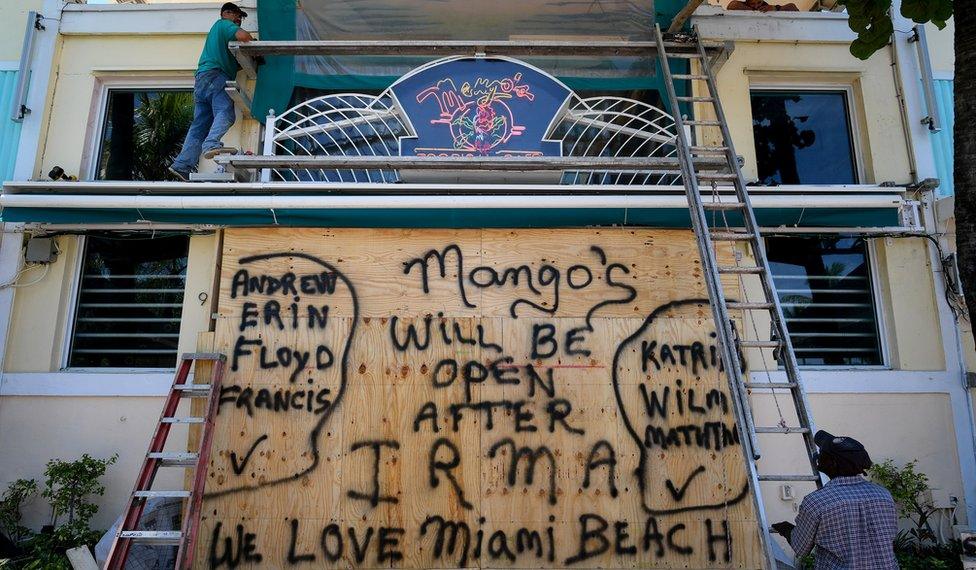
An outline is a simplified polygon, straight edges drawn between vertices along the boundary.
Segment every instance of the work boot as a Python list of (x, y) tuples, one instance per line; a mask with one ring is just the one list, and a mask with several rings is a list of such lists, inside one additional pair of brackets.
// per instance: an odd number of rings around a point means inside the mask
[(190, 172), (187, 170), (180, 170), (174, 166), (168, 166), (168, 172), (178, 181), (185, 182), (189, 181)]
[(222, 147), (217, 147), (204, 151), (202, 156), (206, 159), (211, 159), (218, 155), (223, 154), (235, 154), (239, 151), (235, 148), (231, 147), (221, 146)]

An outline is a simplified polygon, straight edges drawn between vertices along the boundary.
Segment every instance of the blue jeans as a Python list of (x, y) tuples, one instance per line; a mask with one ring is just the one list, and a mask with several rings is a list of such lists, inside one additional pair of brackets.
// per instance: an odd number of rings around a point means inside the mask
[(219, 70), (207, 70), (196, 75), (194, 86), (194, 114), (181, 151), (171, 166), (178, 171), (195, 171), (202, 152), (223, 146), (220, 139), (235, 122), (235, 111), (233, 102), (224, 90), (228, 77)]

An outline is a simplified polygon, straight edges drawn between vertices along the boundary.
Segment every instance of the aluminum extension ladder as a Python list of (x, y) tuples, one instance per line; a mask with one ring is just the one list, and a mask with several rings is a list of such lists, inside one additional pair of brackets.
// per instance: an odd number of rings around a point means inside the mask
[[(776, 569), (769, 526), (764, 513), (760, 481), (815, 482), (819, 488), (822, 482), (816, 466), (816, 446), (814, 440), (814, 426), (795, 355), (770, 269), (763, 242), (720, 102), (709, 57), (696, 33), (674, 38), (688, 47), (673, 47), (667, 53), (660, 27), (656, 26), (656, 44), (670, 106), (676, 124), (678, 153), (693, 227), (697, 240), (724, 366), (728, 376), (737, 426), (742, 438), (742, 445), (768, 569)], [(757, 462), (760, 457), (757, 434), (800, 435), (811, 467), (809, 474), (759, 474)], [(776, 426), (755, 426), (749, 393), (754, 390), (789, 391), (799, 426), (788, 426), (780, 412), (780, 423)], [(752, 382), (744, 378), (739, 363), (742, 349), (774, 349), (785, 369), (788, 382)], [(772, 321), (772, 340), (747, 340), (740, 338), (737, 328), (729, 316), (729, 310), (767, 314)], [(736, 275), (741, 282), (745, 275), (757, 276), (761, 282), (764, 299), (760, 301), (727, 301), (721, 280), (721, 275)], [(738, 255), (734, 266), (719, 266), (714, 247), (715, 242), (748, 243), (757, 264), (750, 266), (738, 264)], [(684, 126), (695, 128), (718, 127), (721, 136), (718, 146), (695, 145), (690, 140)], [(715, 116), (714, 120), (688, 119), (681, 116), (679, 103), (704, 103), (713, 105)], [(677, 96), (675, 81), (703, 82), (708, 92)], [(734, 227), (709, 225), (706, 210), (727, 220), (726, 213), (738, 214), (742, 221)], [(723, 156), (727, 162), (725, 170), (701, 168), (695, 163), (697, 158)], [(689, 72), (672, 75), (669, 58), (688, 60)], [(732, 185), (736, 198), (718, 196), (717, 186), (720, 182)], [(707, 196), (702, 194), (703, 185), (714, 190)], [(690, 62), (699, 63), (697, 74)]]
[[(216, 353), (187, 353), (182, 356), (181, 361), (132, 493), (128, 501), (105, 565), (106, 570), (124, 570), (132, 544), (142, 544), (156, 546), (178, 546), (175, 569), (182, 570), (191, 568), (199, 524), (207, 467), (210, 455), (214, 422), (217, 411), (226, 356)], [(138, 530), (138, 524), (149, 498), (175, 498), (187, 500), (182, 508), (181, 530), (154, 531)], [(202, 426), (198, 452), (167, 452), (163, 450), (171, 428), (174, 424), (197, 424)], [(191, 490), (152, 490), (153, 482), (160, 467), (188, 468), (195, 470)], [(183, 398), (207, 398), (205, 416), (176, 416), (178, 406)], [(198, 361), (213, 361), (213, 367), (209, 384), (188, 383), (189, 373)]]

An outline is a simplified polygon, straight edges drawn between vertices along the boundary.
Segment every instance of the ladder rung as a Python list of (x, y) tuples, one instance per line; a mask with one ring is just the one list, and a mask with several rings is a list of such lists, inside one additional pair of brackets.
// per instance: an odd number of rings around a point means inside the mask
[(191, 492), (186, 490), (150, 490), (146, 491), (135, 491), (133, 495), (140, 498), (188, 498), (191, 496)]
[(711, 126), (721, 126), (721, 122), (713, 120), (701, 120), (683, 119), (682, 123), (686, 125)]
[(197, 424), (206, 422), (204, 417), (189, 416), (184, 417), (165, 417), (161, 419), (161, 423), (174, 424)]
[(712, 153), (724, 152), (728, 150), (728, 147), (722, 146), (701, 146), (693, 145), (688, 147), (691, 152), (714, 152)]
[(737, 302), (731, 301), (727, 303), (727, 308), (734, 310), (766, 310), (774, 308), (774, 303), (764, 302)]
[(195, 465), (199, 456), (197, 453), (183, 452), (148, 452), (147, 457), (151, 459), (158, 459), (163, 466), (191, 466)]
[(706, 209), (715, 210), (735, 210), (743, 208), (745, 204), (741, 202), (702, 202), (702, 207)]
[(715, 180), (737, 180), (737, 175), (733, 173), (721, 173), (701, 172), (697, 174), (698, 179)]
[(751, 233), (741, 233), (719, 232), (714, 232), (710, 234), (712, 239), (718, 241), (747, 241), (753, 239), (755, 236)]
[(764, 268), (760, 266), (718, 266), (718, 273), (735, 274), (759, 274), (764, 272)]
[(119, 538), (131, 540), (136, 543), (163, 545), (179, 545), (183, 536), (180, 531), (122, 531)]
[(743, 348), (778, 348), (782, 345), (779, 341), (771, 340), (766, 341), (766, 340), (761, 341), (759, 340), (740, 340), (739, 345)]
[(792, 426), (788, 427), (772, 426), (774, 427), (755, 427), (755, 433), (775, 433), (782, 434), (805, 433), (809, 433), (810, 429), (803, 427), (796, 427)]
[(173, 390), (182, 392), (181, 396), (193, 398), (207, 397), (209, 394), (211, 386), (210, 384), (173, 384)]
[(701, 59), (702, 56), (700, 54), (693, 52), (673, 52), (669, 51), (665, 56), (669, 58), (686, 59)]
[(675, 79), (701, 80), (705, 80), (709, 77), (705, 75), (687, 74), (672, 74), (672, 78)]
[(691, 96), (675, 96), (676, 100), (682, 102), (711, 102), (715, 100), (715, 99), (711, 97)]
[(224, 361), (226, 360), (226, 356), (220, 353), (200, 352), (194, 353), (184, 353), (181, 358), (184, 360), (209, 360), (218, 361), (216, 360)]
[(820, 480), (820, 477), (816, 475), (759, 475), (758, 477), (759, 481), (781, 481), (785, 482), (792, 481), (808, 481), (815, 482)]
[(743, 383), (744, 387), (748, 389), (791, 389), (797, 387), (799, 384), (792, 382), (753, 382), (749, 383)]

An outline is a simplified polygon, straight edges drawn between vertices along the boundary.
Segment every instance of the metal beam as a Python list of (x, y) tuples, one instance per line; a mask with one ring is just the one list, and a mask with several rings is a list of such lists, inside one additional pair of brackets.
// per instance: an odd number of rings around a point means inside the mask
[(241, 87), (237, 81), (227, 81), (225, 85), (225, 91), (228, 95), (241, 110), (244, 118), (251, 118), (251, 110), (252, 102), (251, 98)]
[[(686, 197), (679, 194), (660, 194), (646, 192), (639, 196), (623, 194), (622, 190), (613, 194), (589, 195), (584, 192), (573, 192), (556, 195), (539, 193), (519, 195), (339, 195), (327, 194), (305, 195), (222, 195), (204, 194), (189, 196), (132, 194), (123, 196), (115, 195), (0, 194), (0, 206), (7, 208), (125, 209), (138, 209), (142, 210), (165, 209), (193, 210), (200, 209), (358, 209), (362, 208), (449, 209), (487, 208), (496, 209), (517, 208), (544, 209), (553, 207), (575, 209), (608, 208), (662, 208), (687, 209)], [(762, 196), (755, 200), (757, 208), (803, 207), (808, 208), (874, 208), (895, 206), (884, 196), (861, 196), (851, 200), (839, 200), (835, 197), (806, 196), (800, 199), (796, 197)], [(784, 228), (768, 228), (770, 232), (789, 231)]]
[[(282, 169), (342, 169), (383, 170), (477, 170), (507, 172), (580, 170), (589, 171), (665, 171), (677, 174), (680, 170), (678, 157), (516, 157), (467, 157), (445, 158), (378, 156), (337, 156), (225, 155), (213, 157), (216, 163), (239, 169), (277, 168)], [(724, 158), (716, 157), (697, 157), (694, 164), (699, 168), (712, 170), (725, 166)]]
[[(227, 46), (250, 77), (256, 77), (255, 57), (279, 55), (308, 56), (421, 56), (442, 57), (454, 55), (474, 55), (530, 57), (551, 56), (593, 57), (602, 56), (655, 57), (657, 47), (654, 41), (511, 41), (507, 40), (475, 41), (377, 40), (341, 41), (322, 40), (318, 41), (254, 41), (246, 43), (231, 42)], [(677, 53), (689, 50), (687, 44), (666, 42), (666, 48)], [(706, 44), (709, 51), (721, 49), (722, 44)]]
[[(8, 181), (3, 184), (3, 195), (29, 194), (84, 195), (147, 195), (294, 194), (357, 194), (366, 195), (391, 193), (404, 195), (415, 194), (444, 195), (455, 193), (488, 194), (553, 193), (575, 194), (627, 193), (631, 192), (684, 195), (683, 185), (619, 185), (615, 184), (591, 185), (530, 184), (520, 183), (486, 184), (400, 183), (310, 182), (192, 183), (164, 181), (64, 181), (38, 180), (34, 181)], [(903, 196), (905, 188), (873, 185), (784, 185), (765, 187), (750, 187), (750, 194), (780, 200), (780, 207), (801, 206), (814, 199), (823, 207), (861, 207), (867, 199), (876, 207), (896, 207), (906, 202)], [(715, 193), (731, 200), (734, 192), (731, 186), (719, 185)]]

